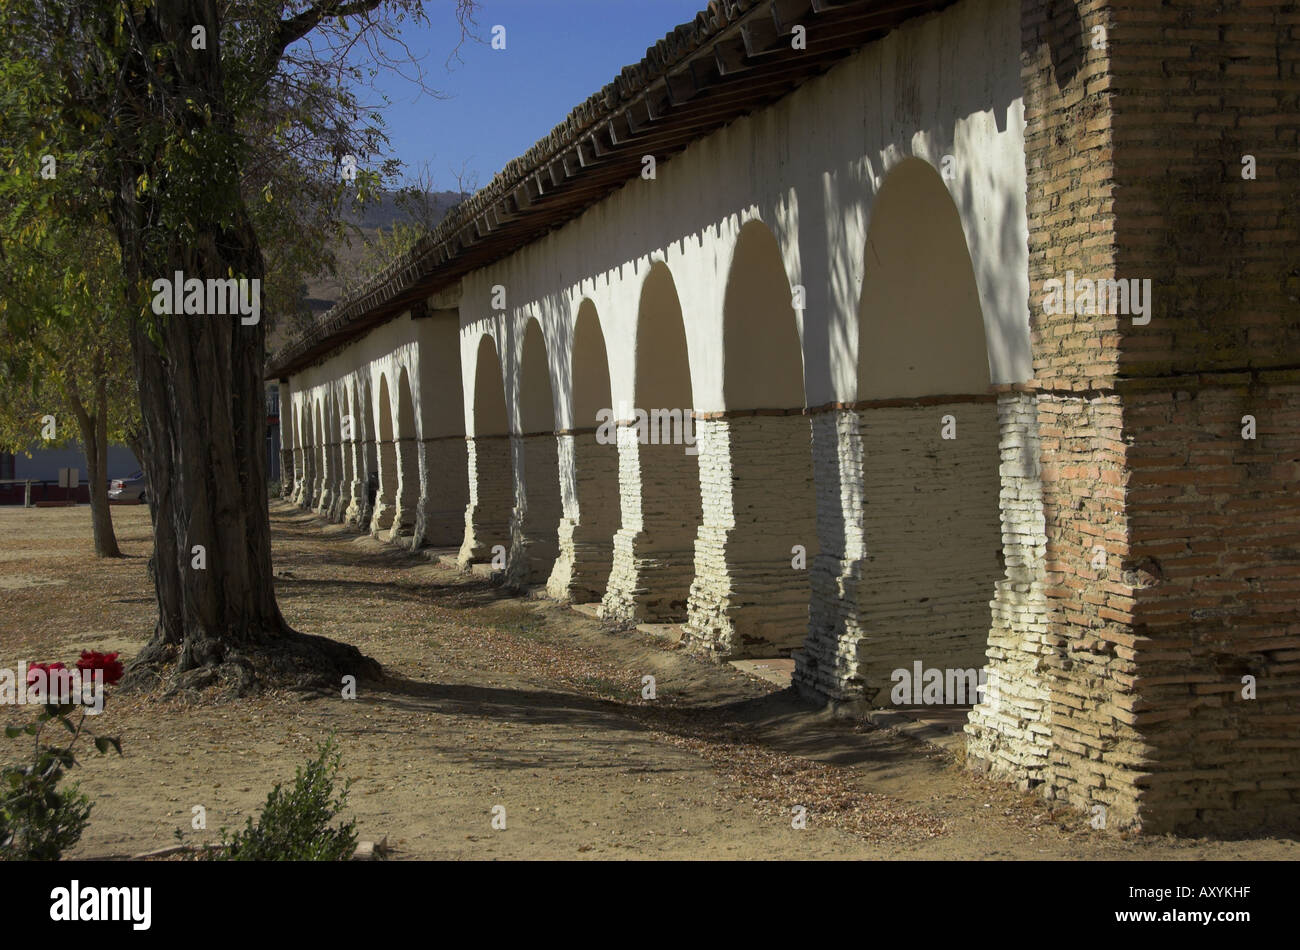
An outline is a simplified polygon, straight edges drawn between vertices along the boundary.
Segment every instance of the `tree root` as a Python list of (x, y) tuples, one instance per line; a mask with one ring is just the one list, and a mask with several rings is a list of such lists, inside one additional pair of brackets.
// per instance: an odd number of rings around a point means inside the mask
[(349, 675), (356, 682), (384, 680), (383, 666), (353, 646), (318, 636), (287, 630), (249, 643), (225, 644), (220, 650), (194, 651), (206, 653), (207, 662), (183, 664), (184, 651), (176, 643), (169, 643), (156, 636), (127, 667), (119, 688), (129, 692), (160, 692), (161, 698), (197, 699), (213, 689), (221, 699), (234, 699), (258, 694), (271, 689), (282, 689), (319, 696), (339, 695)]

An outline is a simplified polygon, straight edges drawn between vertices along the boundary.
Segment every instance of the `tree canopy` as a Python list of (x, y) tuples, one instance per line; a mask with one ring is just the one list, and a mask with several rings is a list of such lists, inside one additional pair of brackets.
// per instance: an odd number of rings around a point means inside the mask
[[(402, 23), (425, 20), (420, 0), (80, 0), (0, 0), (0, 137), (6, 144), (0, 199), (0, 254), (46, 274), (29, 307), (6, 307), (0, 316), (8, 333), (28, 336), (46, 319), (74, 326), (79, 318), (64, 302), (68, 293), (96, 293), (93, 276), (60, 254), (60, 234), (108, 232), (117, 240), (121, 303), (141, 413), (140, 448), (150, 487), (155, 546), (152, 565), (160, 611), (155, 636), (136, 664), (171, 667), (177, 688), (207, 684), (217, 675), (242, 689), (268, 678), (337, 681), (338, 674), (378, 672), (357, 650), (289, 630), (276, 605), (271, 568), (264, 451), (265, 324), (205, 313), (156, 313), (150, 305), (152, 284), (179, 272), (186, 281), (246, 281), (262, 290), (262, 312), (291, 310), (303, 275), (319, 265), (339, 227), (339, 201), (377, 187), (387, 172), (381, 116), (362, 107), (356, 91), (368, 72), (392, 66)], [(472, 0), (452, 0), (466, 29)], [(40, 176), (49, 155), (57, 166), (54, 178)], [(350, 156), (356, 177), (338, 173)], [(15, 282), (35, 276), (18, 269)]]

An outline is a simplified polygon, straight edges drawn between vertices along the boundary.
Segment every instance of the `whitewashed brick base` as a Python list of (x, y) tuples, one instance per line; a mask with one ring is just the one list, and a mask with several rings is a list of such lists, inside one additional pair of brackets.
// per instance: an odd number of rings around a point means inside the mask
[[(810, 590), (808, 566), (818, 551), (809, 418), (795, 410), (793, 414), (745, 416), (696, 421), (703, 517), (695, 543), (695, 576), (691, 587), (686, 635), (693, 644), (720, 656), (736, 657), (788, 655), (802, 645), (808, 634)], [(796, 568), (796, 544), (804, 550)]]
[(618, 451), (615, 445), (597, 443), (594, 432), (558, 435), (559, 469), (564, 509), (558, 532), (559, 553), (547, 584), (548, 595), (556, 599), (582, 603), (600, 600), (607, 587), (613, 555), (613, 537), (620, 525)]
[(395, 508), (388, 536), (389, 540), (412, 537), (415, 532), (418, 502), (421, 494), (420, 466), (417, 451), (418, 442), (413, 435), (395, 440), (397, 481), (395, 496)]
[(318, 456), (320, 460), (314, 510), (316, 514), (327, 518), (337, 490), (337, 478), (330, 444), (327, 443), (318, 447)]
[(794, 687), (804, 696), (856, 712), (867, 708), (859, 662), (859, 647), (864, 636), (856, 607), (866, 549), (863, 526), (862, 442), (857, 414), (851, 410), (832, 410), (811, 415), (817, 524), (819, 552), (810, 562), (812, 594), (808, 637), (803, 648), (795, 652)]
[(507, 568), (507, 582), (515, 586), (544, 584), (551, 574), (558, 556), (558, 527), (562, 514), (556, 437), (552, 432), (511, 437), (516, 502), (512, 510), (510, 551)]
[[(924, 668), (975, 669), (983, 667), (989, 623), (989, 600), (1002, 573), (999, 525), (998, 418), (994, 405), (986, 402), (868, 408), (850, 417), (845, 410), (818, 415), (835, 417), (833, 422), (814, 417), (814, 449), (818, 478), (819, 535), (825, 554), (815, 560), (810, 640), (795, 673), (800, 689), (826, 699), (857, 705), (888, 705), (892, 671), (920, 661)], [(942, 419), (950, 414), (956, 421), (956, 439), (941, 438)]]
[(491, 560), (493, 547), (499, 545), (508, 552), (510, 545), (510, 519), (514, 498), (510, 440), (502, 435), (466, 439), (466, 462), (469, 496), (464, 515), (464, 532), (457, 563), (464, 569), (471, 564)]
[(370, 523), (370, 532), (374, 537), (390, 529), (394, 521), (396, 510), (396, 495), (398, 483), (397, 453), (395, 445), (392, 441), (382, 441), (377, 444), (378, 468), (379, 478), (373, 513)]
[(469, 499), (468, 484), (466, 479), (467, 455), (466, 442), (462, 436), (424, 440), (420, 463), (422, 492), (417, 509), (414, 543), (417, 547), (425, 544), (441, 547), (459, 545), (463, 539), (465, 512)]
[(966, 726), (968, 761), (984, 763), (991, 771), (1007, 774), (1025, 787), (1041, 781), (1048, 763), (1051, 737), (1051, 710), (1045, 663), (1049, 655), (1048, 605), (1044, 590), (1046, 543), (1036, 399), (1032, 394), (1011, 393), (1000, 397), (998, 404), (1001, 490), (1000, 499), (1005, 575), (996, 585), (987, 651), (988, 690), (985, 701), (975, 706)]
[(291, 500), (300, 507), (306, 507), (310, 494), (310, 477), (308, 465), (309, 453), (301, 448), (297, 448), (293, 450), (294, 468), (294, 485)]
[(694, 567), (693, 541), (701, 519), (698, 464), (695, 455), (687, 454), (683, 445), (639, 444), (636, 427), (619, 426), (618, 437), (621, 526), (614, 538), (614, 554), (609, 582), (599, 610), (601, 618), (624, 621), (635, 620), (659, 623), (684, 622)]
[(334, 442), (329, 447), (333, 469), (332, 497), (328, 513), (328, 520), (335, 523), (343, 521), (349, 497), (348, 488), (350, 477), (346, 463), (343, 443)]
[[(989, 603), (1002, 572), (999, 520), (998, 431), (996, 406), (990, 402), (867, 409), (860, 413), (864, 468), (864, 527), (867, 552), (858, 604), (865, 632), (861, 660), (868, 696), (881, 705), (887, 704), (892, 671), (920, 660), (925, 668), (977, 669), (983, 667), (990, 619)], [(941, 418), (952, 415), (956, 422), (956, 439), (941, 439)]]

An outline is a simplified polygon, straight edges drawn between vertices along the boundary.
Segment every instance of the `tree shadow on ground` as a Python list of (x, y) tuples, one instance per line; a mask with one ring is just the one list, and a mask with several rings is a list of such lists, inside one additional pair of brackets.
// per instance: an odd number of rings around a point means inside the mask
[(276, 576), (277, 598), (288, 602), (299, 597), (314, 597), (316, 592), (364, 594), (389, 603), (418, 603), (433, 606), (464, 608), (480, 607), (515, 599), (507, 590), (487, 585), (446, 585), (428, 584), (406, 585), (387, 580), (370, 581), (302, 578)]
[[(626, 732), (656, 732), (683, 738), (753, 747), (794, 755), (832, 765), (862, 767), (865, 774), (886, 773), (915, 761), (919, 743), (890, 730), (868, 729), (865, 733), (857, 723), (816, 713), (791, 690), (712, 706), (662, 705), (617, 702), (568, 692), (459, 684), (441, 684), (390, 676), (373, 692), (366, 702), (405, 712), (430, 712), (504, 722), (559, 725), (584, 730), (612, 730)], [(491, 751), (495, 763), (500, 750)], [(625, 740), (615, 739), (613, 745), (625, 744)]]

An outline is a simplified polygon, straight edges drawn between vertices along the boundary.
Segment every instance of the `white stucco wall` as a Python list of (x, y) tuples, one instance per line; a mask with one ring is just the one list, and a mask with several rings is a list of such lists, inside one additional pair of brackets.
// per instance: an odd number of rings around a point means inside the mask
[[(666, 261), (676, 285), (687, 333), (695, 407), (698, 412), (723, 411), (722, 297), (737, 235), (744, 222), (757, 216), (769, 226), (779, 242), (789, 281), (805, 287), (806, 305), (800, 317), (808, 406), (857, 399), (857, 318), (873, 199), (894, 167), (913, 156), (951, 174), (945, 181), (966, 237), (980, 297), (992, 384), (1030, 379), (1023, 113), (1019, 77), (1019, 5), (1011, 0), (966, 0), (946, 11), (911, 22), (761, 113), (740, 120), (658, 164), (656, 180), (634, 180), (572, 222), (501, 261), (467, 275), (461, 286), (461, 349), (467, 432), (472, 432), (473, 373), (479, 335), (491, 332), (501, 354), (512, 429), (519, 432), (517, 389), (524, 325), (535, 316), (540, 321), (556, 378), (553, 387), (558, 428), (589, 424), (571, 419), (568, 347), (578, 306), (585, 297), (594, 301), (607, 343), (614, 403), (634, 404), (637, 304), (643, 280), (653, 260)], [(492, 310), (494, 286), (506, 288), (506, 309)]]
[[(403, 365), (419, 384), (413, 393), (420, 438), (473, 433), (474, 378), (479, 337), (491, 333), (500, 356), (512, 432), (523, 431), (518, 393), (527, 321), (539, 320), (551, 369), (556, 429), (590, 426), (594, 421), (573, 419), (571, 345), (577, 311), (584, 298), (595, 303), (607, 347), (613, 407), (635, 405), (637, 304), (651, 263), (663, 260), (671, 272), (687, 334), (694, 407), (699, 413), (727, 410), (724, 392), (723, 300), (737, 237), (743, 224), (757, 217), (775, 234), (790, 285), (804, 287), (805, 308), (797, 313), (808, 406), (906, 394), (858, 384), (859, 313), (873, 203), (893, 168), (913, 157), (942, 173), (970, 253), (982, 313), (990, 383), (1025, 382), (1032, 374), (1029, 334), (1023, 112), (1019, 76), (1019, 4), (1013, 0), (965, 0), (944, 12), (911, 21), (766, 110), (736, 122), (658, 164), (656, 179), (632, 181), (573, 221), (514, 254), (464, 277), (459, 296), (459, 367), (445, 309), (420, 322), (405, 315), (381, 326), (324, 363), (296, 375), (291, 382), (292, 404), (366, 376), (377, 406), (379, 374), (386, 374), (395, 413), (397, 372)], [(953, 392), (937, 360), (932, 384), (920, 384), (936, 393)], [(496, 286), (505, 288), (505, 310), (493, 309)]]
[[(304, 400), (324, 402), (326, 394), (339, 396), (342, 404), (352, 406), (358, 436), (377, 431), (380, 377), (387, 380), (393, 430), (398, 431), (399, 381), (404, 367), (410, 380), (416, 438), (427, 439), (464, 434), (456, 310), (437, 310), (428, 318), (413, 321), (409, 312), (382, 325), (323, 362), (308, 368), (290, 378), (286, 405), (294, 407), (293, 441), (284, 443), (287, 448), (300, 447), (295, 428)], [(366, 380), (370, 383), (371, 399), (370, 412), (362, 419), (361, 391)]]

